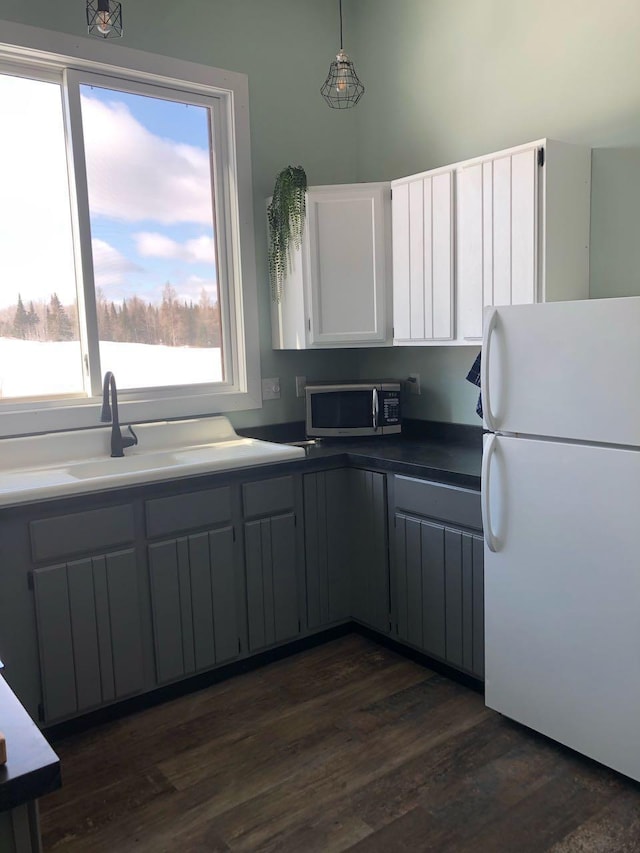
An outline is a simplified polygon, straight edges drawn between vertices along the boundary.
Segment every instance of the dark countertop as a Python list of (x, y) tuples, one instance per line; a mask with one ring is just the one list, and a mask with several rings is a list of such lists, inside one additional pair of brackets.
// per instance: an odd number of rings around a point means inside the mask
[[(397, 436), (331, 439), (324, 439), (305, 448), (307, 460), (324, 461), (332, 460), (339, 464), (346, 464), (413, 476), (453, 485), (479, 490), (481, 480), (482, 430), (478, 427), (411, 421), (403, 424), (403, 433)], [(237, 433), (265, 440), (284, 443), (304, 440), (304, 422), (295, 422), (241, 430)]]
[(8, 764), (0, 766), (0, 812), (14, 808), (60, 787), (61, 781), (59, 759), (6, 682), (0, 674), (0, 729), (6, 737)]

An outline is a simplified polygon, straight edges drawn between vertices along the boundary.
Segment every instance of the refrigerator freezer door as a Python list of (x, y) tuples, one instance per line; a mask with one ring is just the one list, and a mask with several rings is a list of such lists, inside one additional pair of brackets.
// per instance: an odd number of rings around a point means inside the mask
[(485, 311), (482, 394), (486, 428), (494, 431), (634, 446), (640, 446), (640, 297), (632, 297), (490, 308)]
[(496, 436), (487, 479), (490, 483), (490, 517), (496, 552), (485, 546), (485, 603), (486, 705), (639, 781), (640, 777), (640, 555), (638, 548), (638, 511), (640, 507), (640, 451)]

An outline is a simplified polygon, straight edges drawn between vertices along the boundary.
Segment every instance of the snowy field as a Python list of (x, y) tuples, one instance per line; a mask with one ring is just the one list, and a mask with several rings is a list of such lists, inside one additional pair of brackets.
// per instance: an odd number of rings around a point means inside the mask
[[(217, 348), (195, 348), (131, 343), (103, 342), (100, 347), (102, 373), (111, 370), (115, 375), (118, 388), (130, 388), (215, 382), (222, 381), (221, 349)], [(83, 388), (80, 347), (78, 341), (42, 342), (0, 337), (0, 398), (72, 394), (82, 393)]]

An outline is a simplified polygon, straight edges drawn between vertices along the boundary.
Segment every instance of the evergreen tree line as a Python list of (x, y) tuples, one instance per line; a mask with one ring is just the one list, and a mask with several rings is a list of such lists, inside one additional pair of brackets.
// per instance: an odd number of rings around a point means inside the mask
[[(169, 284), (164, 286), (161, 304), (155, 305), (135, 296), (118, 303), (106, 300), (100, 290), (96, 293), (98, 325), (100, 340), (132, 343), (161, 344), (169, 346), (218, 347), (221, 341), (219, 305), (212, 302), (204, 288), (197, 303), (177, 300), (174, 288)], [(31, 301), (26, 305), (18, 293), (17, 305), (0, 310), (0, 336), (39, 341), (65, 341), (78, 339), (77, 308), (75, 304), (64, 306), (55, 292), (48, 301)]]
[(5, 308), (0, 313), (0, 336), (17, 338), (27, 340), (56, 341), (71, 340), (77, 339), (77, 309), (75, 304), (64, 307), (58, 296), (54, 292), (48, 302), (31, 300), (26, 306), (19, 293), (15, 306)]

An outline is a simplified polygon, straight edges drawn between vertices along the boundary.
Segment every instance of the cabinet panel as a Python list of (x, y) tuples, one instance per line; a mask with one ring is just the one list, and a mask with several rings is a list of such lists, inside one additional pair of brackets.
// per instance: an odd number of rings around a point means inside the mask
[(102, 701), (102, 688), (100, 674), (100, 652), (98, 638), (98, 629), (95, 605), (95, 588), (91, 560), (84, 560), (67, 564), (67, 575), (69, 602), (73, 640), (73, 652), (77, 689), (77, 701), (79, 709), (100, 705)]
[(109, 609), (115, 690), (116, 697), (121, 698), (136, 692), (143, 686), (144, 678), (139, 594), (135, 555), (132, 550), (109, 554), (102, 558), (106, 564), (109, 598)]
[(396, 548), (395, 555), (395, 576), (397, 611), (397, 629), (399, 638), (456, 667), (467, 671), (481, 678), (484, 674), (483, 567), (483, 537), (397, 513), (395, 517)]
[(179, 571), (176, 541), (170, 541), (149, 546), (149, 560), (156, 659), (156, 673), (159, 683), (179, 678), (185, 674), (183, 654), (179, 583)]
[(392, 211), (393, 215), (394, 293), (394, 342), (401, 343), (449, 340), (453, 337), (453, 257), (454, 235), (453, 204), (453, 171), (418, 176), (414, 179), (393, 184)]
[(76, 685), (74, 663), (74, 653), (66, 565), (61, 565), (35, 571), (33, 577), (37, 620), (44, 707), (46, 719), (55, 719), (69, 716), (77, 711)]
[(390, 276), (391, 272), (390, 189), (387, 183), (309, 187), (307, 195), (307, 218), (301, 248), (293, 254), (290, 272), (285, 281), (281, 301), (272, 303), (272, 342), (275, 349), (295, 349), (349, 346), (390, 345), (392, 336)]
[(395, 505), (397, 509), (466, 527), (482, 530), (480, 496), (478, 491), (431, 482), (401, 475), (394, 475)]
[(298, 586), (296, 564), (295, 514), (290, 514), (249, 522), (244, 524), (249, 647), (254, 650), (291, 638), (299, 633)]
[(134, 525), (132, 508), (129, 504), (32, 521), (30, 527), (33, 559), (37, 562), (60, 559), (85, 552), (95, 553), (108, 548), (126, 544), (134, 541)]
[(220, 524), (231, 520), (231, 491), (228, 486), (214, 489), (148, 500), (145, 504), (148, 537), (166, 536), (183, 531)]
[(388, 185), (371, 185), (364, 184), (332, 188), (328, 191), (309, 189), (307, 201), (308, 216), (309, 272), (307, 287), (310, 291), (311, 323), (310, 341), (313, 345), (361, 343), (384, 343), (388, 336), (387, 281), (389, 260), (387, 256), (389, 192)]
[(353, 470), (349, 472), (351, 482), (350, 497), (353, 518), (351, 539), (356, 548), (351, 554), (352, 607), (350, 612), (354, 618), (381, 632), (388, 633), (389, 629), (388, 539), (387, 528), (386, 478), (384, 474), (369, 471)]
[(139, 588), (134, 550), (128, 550), (36, 570), (33, 575), (45, 716), (46, 721), (60, 719), (137, 692), (144, 687), (144, 675)]
[(295, 504), (294, 478), (289, 476), (248, 483), (242, 486), (244, 514), (246, 518), (264, 515), (274, 515), (292, 509)]
[(465, 340), (482, 340), (482, 308), (492, 305), (528, 304), (537, 300), (538, 261), (537, 256), (538, 228), (538, 146), (529, 148), (460, 167), (458, 174), (459, 192), (458, 196), (460, 229), (459, 238), (459, 274), (458, 279), (460, 334)]
[(159, 682), (170, 681), (208, 668), (237, 656), (239, 652), (238, 597), (233, 528), (228, 527), (149, 545), (149, 564), (151, 584), (153, 624), (156, 655), (156, 674)]
[(350, 614), (350, 543), (353, 532), (350, 526), (350, 508), (348, 490), (350, 472), (345, 469), (304, 475), (305, 537), (307, 607), (307, 626), (313, 629), (348, 619)]

